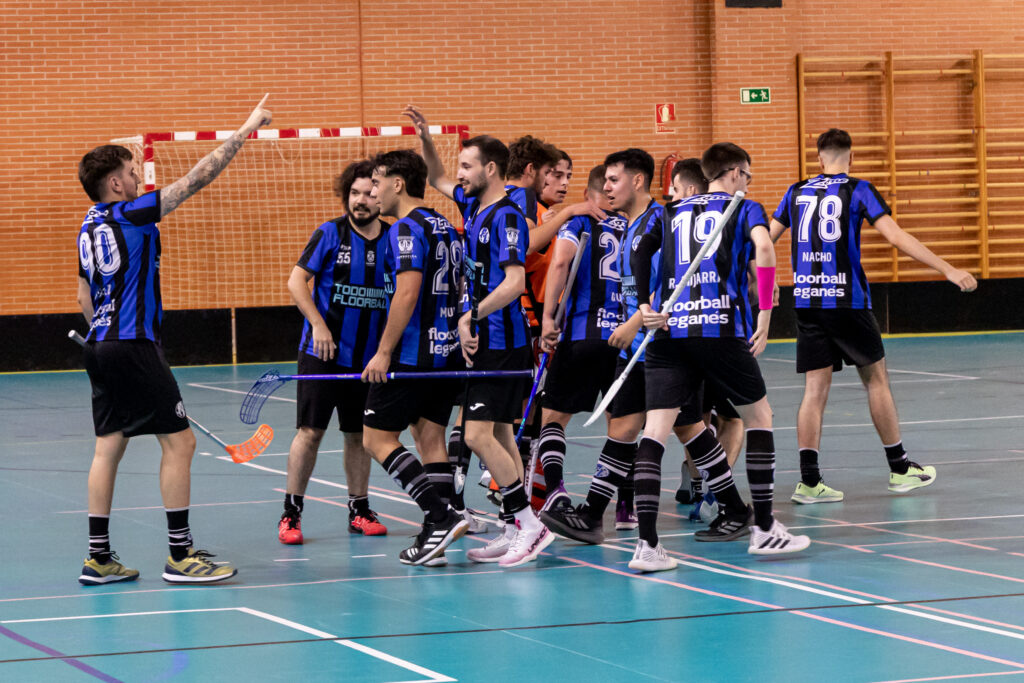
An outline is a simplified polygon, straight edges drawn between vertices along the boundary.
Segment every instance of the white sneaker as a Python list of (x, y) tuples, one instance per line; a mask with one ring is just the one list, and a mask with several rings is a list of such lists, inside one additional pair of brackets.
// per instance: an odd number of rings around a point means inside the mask
[(508, 550), (512, 539), (515, 535), (517, 529), (514, 524), (506, 524), (503, 533), (497, 536), (481, 548), (473, 548), (467, 551), (467, 558), (475, 562), (489, 563), (498, 562), (505, 554)]
[(678, 564), (676, 560), (668, 556), (663, 545), (659, 542), (653, 549), (645, 540), (639, 539), (633, 557), (628, 564), (629, 569), (644, 572), (651, 572), (671, 570), (676, 568)]
[(545, 526), (538, 522), (537, 526), (531, 529), (518, 529), (513, 538), (506, 553), (499, 560), (499, 566), (506, 568), (515, 567), (534, 560), (554, 539), (554, 534)]
[(750, 526), (750, 544), (748, 548), (748, 554), (769, 555), (797, 552), (806, 549), (810, 544), (810, 538), (805, 535), (794, 535), (789, 532), (786, 527), (775, 519), (769, 531), (763, 531), (755, 524)]
[(468, 507), (462, 510), (457, 510), (455, 511), (462, 515), (469, 525), (466, 534), (477, 534), (486, 533), (488, 529), (488, 522), (484, 519), (474, 516)]
[(423, 563), (423, 566), (428, 567), (443, 567), (448, 565), (448, 561), (446, 557), (444, 551), (442, 553), (431, 559)]

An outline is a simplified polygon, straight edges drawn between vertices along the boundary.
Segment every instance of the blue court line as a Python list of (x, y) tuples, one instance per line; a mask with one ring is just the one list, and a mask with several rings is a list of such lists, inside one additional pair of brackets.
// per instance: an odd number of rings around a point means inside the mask
[(114, 678), (76, 659), (66, 657), (63, 653), (42, 644), (38, 643), (0, 625), (0, 633), (10, 638), (15, 641), (33, 648), (53, 657), (58, 658), (63, 662), (80, 670), (83, 672), (108, 683), (123, 683), (118, 679)]

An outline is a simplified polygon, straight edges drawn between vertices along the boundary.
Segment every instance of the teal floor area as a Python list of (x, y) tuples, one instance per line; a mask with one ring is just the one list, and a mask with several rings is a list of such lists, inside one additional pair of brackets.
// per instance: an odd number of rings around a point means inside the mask
[[(788, 500), (799, 478), (795, 422), (802, 389), (791, 343), (771, 343), (761, 361), (776, 419), (776, 516), (814, 541), (804, 553), (767, 559), (747, 555), (746, 542), (694, 543), (688, 507), (675, 504), (683, 448), (673, 442), (666, 452), (659, 533), (681, 566), (673, 571), (639, 576), (628, 569), (636, 532), (607, 531), (607, 543), (589, 547), (559, 538), (536, 563), (510, 570), (467, 562), (464, 551), (491, 537), (466, 537), (452, 546), (446, 569), (408, 568), (397, 561), (422, 519), (417, 507), (375, 464), (371, 478), (371, 504), (390, 530), (386, 538), (349, 535), (339, 432), (328, 432), (306, 497), (303, 546), (282, 546), (277, 540), (288, 448), (295, 431), (294, 382), (276, 392), (260, 415), (277, 433), (266, 454), (238, 465), (201, 434), (193, 469), (191, 522), (196, 543), (239, 567), (235, 580), (207, 587), (173, 587), (159, 578), (167, 552), (165, 520), (158, 489), (159, 446), (152, 436), (133, 439), (120, 469), (111, 523), (112, 547), (142, 575), (138, 582), (86, 588), (76, 582), (87, 548), (86, 479), (93, 448), (88, 379), (83, 371), (0, 375), (0, 486), (7, 552), (0, 582), (0, 681), (155, 681), (198, 676), (217, 681), (818, 681), (1024, 680), (1024, 333), (886, 339), (892, 385), (910, 458), (939, 468), (935, 485), (899, 496), (887, 492), (887, 467), (856, 372), (849, 368), (835, 376), (823, 432), (821, 463), (827, 483), (847, 493), (845, 502), (799, 507)], [(232, 444), (247, 439), (255, 430), (237, 420), (241, 398), (268, 365), (174, 368), (189, 414)], [(575, 499), (584, 496), (604, 437), (600, 425), (584, 429), (580, 415), (568, 428), (567, 481)], [(470, 506), (490, 514), (494, 510), (476, 485), (467, 487)], [(747, 496), (742, 460), (735, 478)]]

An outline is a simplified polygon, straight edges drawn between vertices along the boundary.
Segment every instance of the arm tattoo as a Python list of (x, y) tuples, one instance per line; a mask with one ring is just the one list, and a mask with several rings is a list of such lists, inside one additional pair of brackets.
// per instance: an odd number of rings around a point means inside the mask
[(214, 180), (233, 158), (245, 142), (246, 137), (236, 132), (219, 147), (201, 160), (183, 177), (165, 188), (161, 189), (160, 199), (161, 207), (161, 217), (165, 216), (194, 194)]

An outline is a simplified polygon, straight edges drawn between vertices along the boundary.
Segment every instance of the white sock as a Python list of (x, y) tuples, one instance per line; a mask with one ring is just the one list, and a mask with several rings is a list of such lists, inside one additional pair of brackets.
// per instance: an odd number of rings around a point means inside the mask
[(533, 531), (537, 530), (543, 526), (531, 508), (529, 506), (513, 514), (522, 529), (528, 531)]

